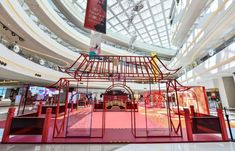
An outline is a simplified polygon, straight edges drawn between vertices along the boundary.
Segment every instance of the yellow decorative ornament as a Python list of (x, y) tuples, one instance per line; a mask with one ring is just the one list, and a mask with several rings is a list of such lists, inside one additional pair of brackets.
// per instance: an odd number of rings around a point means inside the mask
[(159, 73), (157, 69), (157, 58), (153, 56), (156, 56), (158, 54), (156, 52), (152, 52), (151, 51), (150, 56), (154, 58), (152, 59), (151, 63), (152, 67), (155, 79), (157, 79), (159, 74)]

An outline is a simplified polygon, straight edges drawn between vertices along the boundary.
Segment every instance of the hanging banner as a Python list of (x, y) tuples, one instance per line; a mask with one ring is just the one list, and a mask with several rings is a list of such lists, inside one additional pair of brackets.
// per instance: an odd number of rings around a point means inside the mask
[(107, 0), (87, 0), (87, 5), (85, 19), (84, 27), (95, 31), (100, 32), (105, 34), (106, 32), (106, 16), (107, 4)]
[(101, 44), (102, 38), (102, 34), (94, 31), (91, 31), (90, 42), (90, 51), (95, 52), (96, 55), (99, 55), (100, 54)]
[(90, 43), (90, 48), (89, 55), (91, 59), (100, 54), (101, 48), (101, 46), (102, 34), (94, 31), (91, 31), (91, 35), (90, 40), (91, 38)]

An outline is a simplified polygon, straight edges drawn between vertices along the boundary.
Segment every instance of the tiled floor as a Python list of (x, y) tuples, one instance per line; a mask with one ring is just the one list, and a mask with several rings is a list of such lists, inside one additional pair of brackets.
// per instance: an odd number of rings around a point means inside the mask
[(233, 143), (176, 143), (174, 144), (132, 144), (121, 147), (120, 148), (115, 150), (116, 151), (235, 151), (235, 144)]
[(83, 145), (73, 144), (47, 145), (28, 144), (16, 145), (9, 145), (1, 144), (0, 146), (0, 150), (3, 151), (235, 151), (235, 143), (182, 143), (168, 144), (164, 143), (166, 144), (131, 144), (127, 145), (123, 144), (102, 144), (104, 145), (98, 144), (94, 145), (86, 144)]

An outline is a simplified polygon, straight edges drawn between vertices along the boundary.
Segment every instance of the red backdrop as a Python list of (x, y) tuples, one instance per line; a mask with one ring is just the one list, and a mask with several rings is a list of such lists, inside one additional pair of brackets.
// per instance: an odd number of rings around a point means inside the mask
[(196, 112), (207, 114), (209, 114), (209, 110), (208, 103), (206, 95), (205, 87), (204, 87), (196, 86), (198, 87), (193, 87), (187, 91), (181, 92), (178, 93), (179, 106), (185, 107), (189, 107), (190, 105), (194, 105)]

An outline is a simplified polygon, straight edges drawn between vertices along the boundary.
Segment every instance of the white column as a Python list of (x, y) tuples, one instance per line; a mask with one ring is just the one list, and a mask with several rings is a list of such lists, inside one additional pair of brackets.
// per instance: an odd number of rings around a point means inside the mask
[(227, 98), (229, 106), (230, 107), (231, 107), (235, 108), (235, 85), (234, 80), (232, 76), (228, 77), (223, 77), (223, 81), (224, 85)]
[(219, 91), (221, 102), (224, 108), (225, 107), (229, 107), (228, 100), (226, 95), (226, 91), (224, 85), (223, 78), (221, 77), (219, 77), (217, 81), (218, 81), (218, 85)]
[(235, 82), (235, 71), (233, 74), (234, 84)]

